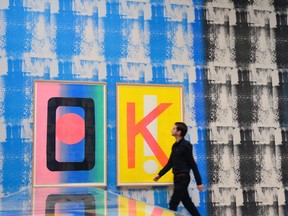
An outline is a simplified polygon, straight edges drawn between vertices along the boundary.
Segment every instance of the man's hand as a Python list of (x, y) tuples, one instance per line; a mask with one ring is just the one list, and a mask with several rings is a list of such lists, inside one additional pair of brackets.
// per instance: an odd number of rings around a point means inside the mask
[(203, 184), (199, 185), (197, 185), (197, 187), (199, 191), (203, 191), (205, 188)]
[(161, 178), (160, 177), (158, 174), (157, 176), (155, 176), (153, 180), (156, 181), (157, 181)]

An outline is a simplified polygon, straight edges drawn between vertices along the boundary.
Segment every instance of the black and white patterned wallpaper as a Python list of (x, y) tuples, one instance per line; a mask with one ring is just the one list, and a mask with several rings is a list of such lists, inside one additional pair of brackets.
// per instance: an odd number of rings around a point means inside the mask
[(208, 215), (272, 215), (287, 215), (286, 203), (287, 197), (288, 169), (288, 117), (288, 75), (288, 33), (287, 16), (288, 2), (279, 0), (274, 1), (268, 0), (242, 0), (236, 1), (220, 0), (205, 1), (204, 8), (204, 33), (206, 48), (205, 82), (207, 122), (207, 149), (209, 189), (209, 199)]

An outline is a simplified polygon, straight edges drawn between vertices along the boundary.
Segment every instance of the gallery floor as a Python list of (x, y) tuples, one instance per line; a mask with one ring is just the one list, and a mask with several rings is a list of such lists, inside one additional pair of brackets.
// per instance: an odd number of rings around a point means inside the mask
[(100, 216), (105, 215), (120, 216), (143, 216), (150, 215), (161, 216), (180, 215), (173, 212), (159, 207), (148, 205), (142, 202), (137, 201), (97, 188), (36, 188), (32, 189), (23, 189), (23, 190), (0, 199), (0, 215), (62, 215), (68, 216), (73, 215), (95, 215)]

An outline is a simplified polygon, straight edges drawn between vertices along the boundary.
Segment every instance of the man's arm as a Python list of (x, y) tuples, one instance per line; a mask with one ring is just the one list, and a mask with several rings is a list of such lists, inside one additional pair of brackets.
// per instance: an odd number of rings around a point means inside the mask
[[(189, 164), (189, 165), (193, 172), (196, 182), (198, 186), (202, 185), (202, 181), (200, 173), (197, 165), (194, 159), (193, 154), (193, 149), (191, 144), (189, 142), (187, 145), (187, 151), (185, 151), (185, 156)], [(199, 187), (198, 189), (200, 190)]]
[(164, 175), (172, 168), (172, 151), (171, 153), (167, 163), (160, 171), (157, 176), (155, 176), (153, 180), (156, 181), (157, 181)]

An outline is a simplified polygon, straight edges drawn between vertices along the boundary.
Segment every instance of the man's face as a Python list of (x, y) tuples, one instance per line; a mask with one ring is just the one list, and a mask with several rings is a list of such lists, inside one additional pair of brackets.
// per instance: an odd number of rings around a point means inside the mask
[(171, 135), (174, 136), (174, 137), (179, 135), (180, 131), (177, 131), (177, 127), (178, 126), (174, 125), (171, 132)]

